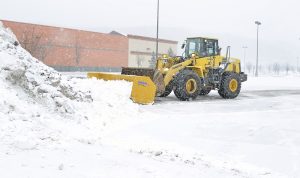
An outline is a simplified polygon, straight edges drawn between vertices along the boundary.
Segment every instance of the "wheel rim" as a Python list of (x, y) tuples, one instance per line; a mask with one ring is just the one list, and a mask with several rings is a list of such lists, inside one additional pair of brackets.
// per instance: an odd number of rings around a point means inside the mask
[(194, 93), (197, 89), (197, 84), (195, 79), (189, 79), (186, 83), (186, 91), (190, 94)]
[(231, 92), (233, 92), (237, 91), (238, 85), (238, 81), (236, 79), (232, 79), (229, 84), (229, 88)]

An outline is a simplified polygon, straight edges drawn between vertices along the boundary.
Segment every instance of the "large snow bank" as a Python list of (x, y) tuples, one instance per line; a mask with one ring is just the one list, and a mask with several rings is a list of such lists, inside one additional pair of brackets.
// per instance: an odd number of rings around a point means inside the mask
[(76, 90), (66, 80), (62, 78), (61, 74), (50, 68), (31, 56), (27, 51), (20, 47), (19, 43), (16, 39), (14, 35), (8, 29), (1, 28), (0, 33), (0, 57), (1, 79), (9, 82), (20, 87), (38, 101), (43, 102), (53, 109), (61, 111), (61, 112), (74, 113), (71, 106), (69, 106), (67, 100), (74, 100), (88, 102), (92, 100), (91, 96), (87, 93)]
[[(6, 149), (4, 146), (23, 149), (36, 149), (38, 146), (50, 144), (42, 144), (49, 141), (52, 142), (60, 142), (64, 140), (76, 140), (90, 144), (99, 141), (101, 137), (101, 133), (108, 123), (123, 119), (130, 118), (138, 112), (137, 106), (130, 101), (129, 96), (131, 84), (127, 82), (112, 82), (108, 84), (106, 82), (93, 79), (89, 80), (73, 79), (67, 78), (30, 55), (26, 50), (21, 47), (15, 36), (10, 30), (3, 27), (2, 23), (0, 23), (0, 122), (0, 144), (2, 149)], [(110, 92), (116, 88), (120, 90), (119, 92)]]

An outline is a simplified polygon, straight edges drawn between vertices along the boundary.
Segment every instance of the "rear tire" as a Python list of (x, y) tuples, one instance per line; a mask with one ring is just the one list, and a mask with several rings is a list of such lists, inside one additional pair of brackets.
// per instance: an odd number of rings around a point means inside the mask
[(222, 77), (221, 83), (218, 92), (220, 96), (226, 99), (231, 99), (235, 98), (239, 95), (241, 88), (241, 82), (240, 78), (238, 74), (233, 72), (225, 72)]
[(201, 86), (201, 81), (199, 77), (196, 73), (191, 70), (183, 70), (177, 75), (175, 80), (174, 83), (174, 93), (176, 97), (180, 100), (185, 101), (187, 101), (191, 99), (196, 99), (199, 94), (200, 94)]

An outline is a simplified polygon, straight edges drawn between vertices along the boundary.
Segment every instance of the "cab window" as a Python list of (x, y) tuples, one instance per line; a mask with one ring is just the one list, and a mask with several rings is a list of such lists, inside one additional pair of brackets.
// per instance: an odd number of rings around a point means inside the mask
[(207, 50), (208, 56), (214, 56), (215, 54), (215, 47), (214, 42), (210, 41), (208, 42), (207, 43)]
[(191, 54), (196, 52), (196, 42), (190, 42), (189, 45), (189, 49), (188, 54), (191, 55)]
[(214, 56), (218, 55), (218, 46), (217, 41), (213, 40), (207, 40), (205, 44), (206, 44), (207, 57), (208, 56)]

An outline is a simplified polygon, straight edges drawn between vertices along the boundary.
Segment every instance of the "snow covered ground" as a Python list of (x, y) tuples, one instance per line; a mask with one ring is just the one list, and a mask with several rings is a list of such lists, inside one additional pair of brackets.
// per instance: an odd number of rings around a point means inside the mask
[[(162, 99), (159, 98), (155, 105), (149, 106), (141, 106), (141, 112), (151, 112), (151, 118), (140, 116), (143, 121), (132, 126), (125, 128), (121, 131), (110, 134), (102, 141), (127, 149), (131, 149), (142, 150), (147, 153), (158, 151), (163, 151), (162, 157), (170, 160), (174, 159), (174, 155), (181, 155), (182, 162), (192, 163), (196, 170), (203, 170), (194, 174), (199, 177), (300, 177), (300, 100), (300, 77), (265, 77), (263, 78), (251, 78), (243, 87), (244, 89), (239, 98), (232, 100), (222, 100), (215, 91), (208, 96), (199, 98), (195, 101), (187, 102), (180, 102), (173, 96)], [(214, 170), (222, 173), (214, 175), (206, 174), (201, 174), (206, 170)], [(204, 165), (208, 165), (206, 169), (200, 167)]]
[(118, 178), (122, 177), (137, 178), (180, 178), (195, 177), (216, 178), (237, 177), (296, 178), (300, 176), (300, 76), (250, 78), (242, 87), (242, 91), (239, 97), (233, 100), (225, 100), (220, 98), (216, 92), (189, 102), (178, 101), (173, 94), (166, 98), (157, 98), (155, 105), (139, 105), (132, 103), (130, 98), (131, 83), (120, 81), (105, 82), (93, 79), (76, 78), (82, 74), (76, 74), (74, 79), (72, 74), (62, 75), (44, 65), (30, 55), (15, 43), (16, 39), (10, 32), (2, 28), (0, 23), (0, 177), (11, 178), (27, 177), (34, 178), (46, 177), (53, 178), (65, 177), (80, 178)]
[[(156, 104), (147, 106), (141, 106), (131, 103), (129, 99), (130, 86), (123, 82), (107, 82), (82, 79), (73, 79), (79, 86), (91, 89), (95, 104), (91, 111), (83, 106), (82, 111), (97, 113), (90, 123), (102, 130), (98, 132), (89, 132), (80, 138), (82, 133), (86, 132), (82, 125), (67, 121), (47, 120), (53, 128), (57, 127), (58, 132), (71, 126), (68, 132), (78, 132), (75, 136), (53, 140), (29, 148), (27, 144), (29, 140), (26, 135), (14, 135), (19, 141), (15, 141), (5, 149), (6, 143), (1, 140), (0, 166), (2, 175), (6, 177), (19, 177), (23, 175), (27, 177), (273, 177), (300, 177), (300, 122), (299, 118), (300, 110), (300, 77), (267, 77), (265, 78), (250, 78), (249, 82), (244, 84), (244, 89), (239, 98), (232, 100), (223, 100), (214, 92), (208, 96), (199, 98), (195, 101), (187, 102), (179, 102), (173, 94), (167, 98), (158, 98)], [(117, 109), (112, 111), (108, 108), (101, 108), (105, 97), (108, 106)], [(27, 130), (26, 121), (19, 121)], [(96, 136), (100, 137), (94, 141), (88, 141)], [(265, 83), (270, 83), (266, 86), (256, 86)], [(118, 102), (123, 103), (119, 107)]]

